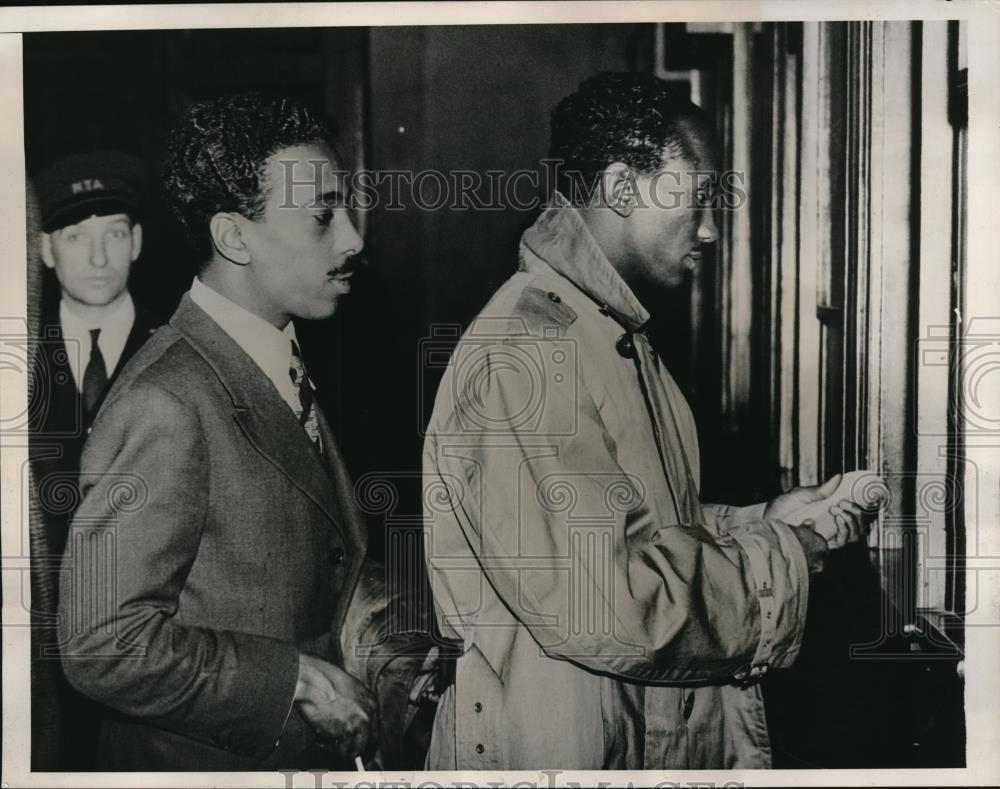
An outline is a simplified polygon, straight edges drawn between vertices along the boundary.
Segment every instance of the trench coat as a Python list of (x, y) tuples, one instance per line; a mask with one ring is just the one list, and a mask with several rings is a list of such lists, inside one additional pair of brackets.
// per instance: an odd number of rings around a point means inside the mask
[(806, 613), (809, 577), (805, 556), (789, 525), (762, 519), (764, 505), (742, 508), (702, 504), (698, 499), (699, 449), (690, 407), (641, 330), (650, 317), (604, 255), (578, 213), (559, 193), (521, 239), (519, 269), (499, 290), (461, 338), (444, 373), (427, 431), (423, 457), (427, 563), (438, 625), (460, 648), (453, 684), (440, 697), (427, 762), (428, 769), (721, 769), (770, 767), (770, 750), (758, 678), (769, 669), (788, 667), (797, 657)]

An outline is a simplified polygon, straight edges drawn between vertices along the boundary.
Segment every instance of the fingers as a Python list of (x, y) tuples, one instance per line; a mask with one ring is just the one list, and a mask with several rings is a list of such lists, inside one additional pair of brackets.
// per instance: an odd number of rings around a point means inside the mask
[(345, 698), (332, 700), (316, 702), (311, 700), (299, 702), (300, 709), (305, 718), (314, 728), (320, 741), (328, 747), (353, 757), (364, 752), (376, 724), (376, 712)]
[(815, 492), (815, 500), (819, 501), (827, 498), (833, 495), (839, 486), (841, 482), (843, 475), (839, 473), (832, 477), (823, 484), (813, 489)]
[(850, 538), (850, 529), (843, 514), (836, 505), (830, 508), (831, 515), (833, 516), (836, 531), (832, 539), (828, 541), (831, 549), (840, 548), (846, 545)]
[(866, 512), (859, 504), (847, 499), (843, 499), (831, 506), (828, 510), (833, 517), (836, 528), (836, 535), (828, 540), (831, 548), (838, 548), (850, 543), (858, 542), (867, 535), (867, 523)]
[[(295, 697), (303, 713), (329, 747), (346, 752), (357, 747), (366, 745), (377, 718), (377, 701), (367, 687), (351, 675), (329, 662), (305, 655), (300, 655), (300, 668)], [(346, 755), (353, 757), (359, 754), (362, 750), (355, 750)]]
[(367, 735), (360, 732), (356, 732), (350, 737), (343, 741), (343, 746), (339, 749), (341, 755), (345, 758), (351, 758), (361, 755), (366, 749)]
[(315, 702), (323, 699), (330, 699), (335, 697), (336, 693), (333, 685), (324, 670), (325, 662), (300, 652), (299, 657), (299, 668), (294, 697), (296, 701), (310, 700)]

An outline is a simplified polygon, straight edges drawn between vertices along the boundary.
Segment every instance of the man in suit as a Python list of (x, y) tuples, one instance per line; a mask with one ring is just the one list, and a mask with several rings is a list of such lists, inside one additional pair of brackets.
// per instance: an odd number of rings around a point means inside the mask
[[(130, 271), (142, 248), (141, 199), (144, 166), (138, 159), (118, 151), (77, 154), (53, 163), (38, 179), (42, 218), (39, 248), (43, 265), (54, 273), (60, 296), (57, 305), (42, 305), (41, 332), (33, 367), (35, 389), (31, 414), (30, 455), (38, 492), (42, 526), (35, 566), (39, 588), (54, 589), (58, 586), (57, 560), (64, 548), (70, 519), (78, 502), (77, 481), (82, 446), (99, 405), (124, 366), (155, 329), (159, 322), (133, 302), (128, 286)], [(63, 769), (86, 769), (92, 765), (96, 709), (59, 678), (56, 684), (61, 725), (57, 764)], [(54, 607), (40, 595), (34, 607), (38, 631), (49, 633)], [(46, 658), (53, 646), (47, 642)]]
[(374, 696), (344, 669), (339, 635), (365, 555), (366, 536), (342, 459), (306, 374), (292, 319), (328, 319), (350, 289), (352, 262), (363, 246), (347, 212), (326, 125), (306, 107), (290, 100), (235, 95), (194, 105), (181, 118), (170, 138), (164, 176), (168, 197), (198, 253), (199, 273), (168, 324), (137, 354), (109, 393), (93, 426), (82, 460), (84, 498), (72, 525), (62, 570), (73, 582), (62, 586), (59, 620), (65, 672), (76, 687), (115, 712), (103, 728), (98, 760), (104, 770), (255, 770), (353, 767), (353, 756), (368, 754), (377, 717)]

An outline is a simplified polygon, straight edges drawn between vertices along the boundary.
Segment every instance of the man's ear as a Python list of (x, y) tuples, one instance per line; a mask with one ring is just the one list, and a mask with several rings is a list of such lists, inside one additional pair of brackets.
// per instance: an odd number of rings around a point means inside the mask
[(139, 256), (141, 251), (143, 237), (141, 224), (134, 223), (131, 230), (132, 236), (132, 247), (131, 262), (135, 262)]
[(244, 241), (241, 229), (241, 223), (246, 220), (240, 215), (230, 212), (220, 212), (211, 217), (209, 229), (213, 245), (220, 255), (232, 262), (242, 266), (250, 263), (250, 253)]
[(40, 252), (42, 260), (47, 268), (54, 269), (55, 263), (52, 248), (52, 244), (51, 235), (48, 233), (41, 233), (41, 248)]
[(619, 216), (626, 217), (630, 215), (636, 206), (635, 184), (633, 171), (628, 165), (622, 162), (614, 162), (606, 167), (601, 174), (601, 196), (605, 205), (615, 211)]

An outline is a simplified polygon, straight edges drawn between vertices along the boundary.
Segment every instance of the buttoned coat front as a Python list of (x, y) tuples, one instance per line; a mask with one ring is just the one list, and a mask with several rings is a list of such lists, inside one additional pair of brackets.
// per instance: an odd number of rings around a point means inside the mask
[(519, 271), (504, 284), (461, 339), (442, 379), (424, 447), (427, 562), (440, 630), (460, 645), (454, 680), (439, 704), (428, 761), (429, 769), (705, 769), (769, 767), (770, 752), (759, 685), (749, 682), (767, 668), (789, 666), (798, 653), (807, 604), (808, 574), (805, 555), (788, 525), (761, 519), (764, 506), (737, 509), (698, 502), (699, 453), (694, 421), (684, 398), (641, 331), (649, 316), (599, 249), (579, 214), (557, 193), (555, 202), (522, 237)]
[(122, 373), (99, 412), (82, 459), (80, 504), (63, 561), (60, 609), (63, 666), (71, 683), (115, 712), (104, 728), (99, 758), (104, 769), (159, 770), (269, 770), (310, 766), (301, 762), (314, 740), (312, 729), (292, 706), (300, 650), (341, 664), (340, 629), (364, 557), (365, 535), (344, 465), (328, 427), (321, 419), (325, 462), (271, 382), (231, 337), (185, 295), (171, 322), (148, 341)]

